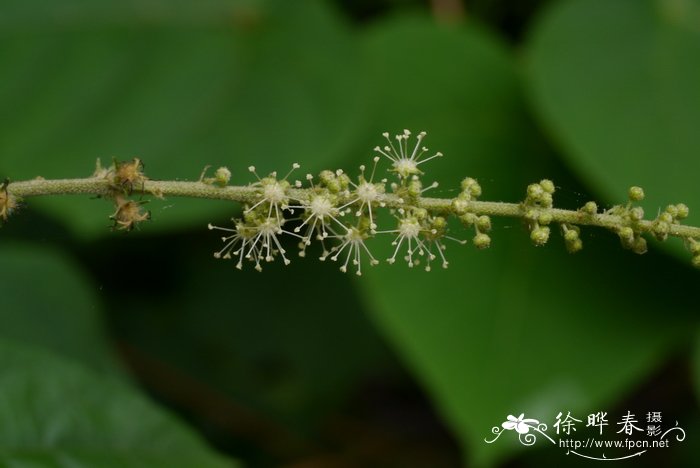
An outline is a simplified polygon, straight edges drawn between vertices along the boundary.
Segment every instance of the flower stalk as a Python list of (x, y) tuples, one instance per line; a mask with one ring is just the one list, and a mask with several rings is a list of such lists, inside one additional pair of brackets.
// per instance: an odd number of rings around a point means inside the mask
[[(322, 259), (340, 260), (342, 272), (351, 266), (360, 275), (362, 257), (369, 258), (369, 265), (378, 263), (365, 244), (366, 239), (384, 234), (393, 235), (394, 254), (388, 261), (394, 263), (398, 253), (406, 249), (405, 259), (409, 266), (418, 265), (423, 258), (428, 271), (434, 258), (447, 268), (444, 239), (465, 242), (448, 236), (447, 218), (454, 217), (474, 233), (473, 242), (478, 249), (490, 247), (491, 217), (521, 218), (529, 230), (532, 242), (537, 246), (543, 245), (551, 238), (551, 225), (558, 225), (569, 252), (581, 251), (580, 229), (587, 226), (607, 229), (619, 235), (622, 246), (640, 254), (647, 251), (646, 236), (662, 241), (670, 237), (680, 237), (692, 255), (694, 266), (700, 266), (700, 227), (680, 224), (689, 214), (685, 204), (670, 205), (654, 219), (645, 219), (642, 208), (634, 205), (645, 197), (640, 187), (630, 187), (628, 203), (601, 212), (595, 202), (588, 202), (580, 209), (570, 210), (553, 207), (555, 185), (547, 179), (528, 186), (523, 201), (513, 203), (478, 200), (482, 193), (481, 187), (474, 178), (464, 178), (459, 196), (452, 198), (427, 197), (422, 194), (438, 184), (422, 185), (423, 163), (442, 156), (441, 152), (424, 158), (427, 148), (421, 146), (425, 133), (418, 134), (415, 146), (407, 145), (411, 132), (405, 131), (395, 137), (395, 144), (384, 134), (389, 144), (375, 148), (374, 166), (368, 179), (362, 165), (359, 177), (353, 180), (342, 170), (321, 172), (315, 184), (310, 174), (306, 175), (306, 186), (299, 181), (288, 181), (298, 164), (281, 180), (275, 173), (260, 178), (253, 167), (249, 168), (257, 180), (245, 185), (229, 185), (231, 171), (220, 167), (212, 178), (204, 178), (204, 172), (198, 181), (162, 181), (149, 179), (144, 175), (142, 161), (116, 162), (109, 168), (98, 166), (93, 176), (85, 178), (49, 180), (41, 178), (5, 183), (0, 187), (0, 220), (7, 219), (22, 201), (39, 196), (74, 195), (90, 195), (112, 200), (116, 206), (112, 216), (116, 229), (130, 230), (151, 217), (140, 208), (142, 203), (129, 200), (131, 196), (182, 197), (235, 201), (244, 206), (244, 218), (235, 220), (232, 228), (209, 227), (227, 232), (224, 249), (217, 252), (217, 258), (235, 258), (238, 269), (248, 260), (259, 270), (262, 263), (282, 257), (285, 264), (291, 262), (278, 237), (290, 234), (299, 240), (300, 255), (304, 257), (311, 240), (319, 240), (323, 246)], [(398, 223), (394, 229), (377, 230), (377, 211), (381, 209), (390, 209)], [(390, 172), (398, 179), (387, 186), (387, 179), (374, 180), (380, 158), (391, 162)], [(337, 244), (326, 249), (328, 240)], [(289, 222), (298, 227), (282, 227)]]
[[(260, 199), (257, 190), (247, 185), (237, 186), (217, 187), (200, 182), (150, 180), (145, 182), (141, 188), (135, 188), (131, 193), (138, 195), (154, 195), (158, 197), (179, 197), (234, 201), (241, 203), (251, 203)], [(82, 195), (108, 196), (112, 190), (110, 183), (102, 179), (92, 177), (72, 179), (36, 179), (24, 181), (10, 182), (6, 190), (20, 200), (40, 196), (67, 195)], [(621, 217), (613, 214), (601, 213), (591, 215), (582, 210), (572, 210), (551, 208), (552, 223), (571, 223), (583, 226), (593, 226), (610, 229), (621, 226)], [(467, 211), (479, 215), (498, 217), (524, 218), (521, 203), (478, 201), (469, 201), (466, 206)], [(414, 206), (443, 214), (450, 214), (452, 210), (452, 198), (421, 197)], [(681, 238), (688, 237), (700, 239), (700, 227), (676, 224), (669, 227), (668, 235)], [(397, 195), (389, 193), (378, 196), (377, 203), (384, 203), (387, 208), (399, 208), (405, 205)], [(312, 193), (311, 189), (291, 188), (287, 192), (292, 199), (307, 199)], [(638, 225), (643, 232), (653, 232), (654, 221), (644, 220)], [(340, 197), (341, 203), (347, 199)]]

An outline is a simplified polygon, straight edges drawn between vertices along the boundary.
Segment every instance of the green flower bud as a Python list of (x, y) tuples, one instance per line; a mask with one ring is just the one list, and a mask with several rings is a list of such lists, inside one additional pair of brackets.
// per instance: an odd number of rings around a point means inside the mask
[[(576, 239), (566, 242), (566, 247), (568, 252), (571, 253), (575, 253), (581, 250), (583, 246), (582, 243), (581, 239), (577, 238)], [(573, 231), (568, 231), (571, 232)]]
[(642, 207), (635, 207), (630, 210), (630, 218), (635, 221), (639, 221), (643, 219), (644, 215), (644, 211)]
[(553, 205), (553, 198), (551, 193), (545, 192), (541, 195), (540, 200), (540, 202), (543, 207), (547, 208), (551, 208)]
[(645, 238), (640, 236), (635, 239), (633, 244), (632, 247), (632, 251), (637, 254), (643, 254), (647, 252), (647, 243)]
[(417, 220), (422, 220), (426, 219), (428, 215), (428, 211), (426, 209), (422, 208), (416, 208), (413, 210), (413, 214)]
[(539, 184), (530, 184), (527, 188), (527, 196), (532, 199), (536, 201), (541, 197), (544, 192), (543, 187)]
[(696, 240), (691, 238), (690, 240), (689, 238), (689, 248), (690, 252), (694, 255), (700, 255), (700, 242), (696, 241)]
[(479, 216), (476, 224), (479, 230), (487, 232), (491, 230), (491, 221), (489, 217), (485, 215), (481, 215), (483, 216)]
[(431, 227), (439, 231), (445, 229), (447, 226), (447, 221), (444, 217), (440, 216), (436, 216), (438, 217), (433, 218), (431, 222)]
[(618, 234), (622, 241), (625, 242), (630, 243), (633, 241), (634, 237), (634, 230), (630, 227), (623, 227), (618, 230)]
[(666, 240), (670, 227), (668, 223), (663, 221), (657, 221), (653, 226), (652, 230), (656, 237), (660, 240)]
[(666, 213), (672, 217), (670, 218), (676, 218), (678, 215), (678, 209), (676, 205), (668, 205), (665, 210), (665, 214)]
[(462, 190), (464, 191), (468, 191), (470, 186), (478, 182), (474, 179), (470, 177), (467, 177), (462, 180), (460, 185)]
[(489, 247), (491, 242), (491, 240), (490, 236), (484, 233), (477, 233), (473, 239), (473, 242), (475, 246), (479, 249), (484, 249)]
[(548, 225), (552, 220), (552, 214), (548, 212), (544, 212), (539, 214), (538, 219), (539, 224), (546, 225)]
[(677, 215), (675, 216), (679, 219), (686, 219), (689, 214), (689, 209), (685, 204), (681, 203), (676, 205)]
[(567, 243), (569, 242), (573, 242), (579, 239), (579, 234), (576, 230), (572, 229), (569, 229), (565, 232), (564, 237)]
[(532, 230), (530, 237), (533, 243), (537, 246), (541, 246), (545, 245), (549, 238), (550, 231), (549, 227), (537, 227)]
[(482, 192), (481, 187), (477, 181), (470, 177), (466, 177), (468, 178), (463, 179), (461, 183), (461, 187), (463, 191), (471, 195), (472, 196), (476, 197), (480, 196)]
[(422, 188), (422, 184), (419, 179), (415, 178), (417, 179), (412, 179), (409, 183), (407, 189), (408, 195), (413, 198), (418, 198), (421, 194)]
[(628, 194), (630, 201), (640, 201), (644, 199), (644, 192), (642, 188), (637, 186), (633, 186), (629, 188)]
[(459, 218), (462, 223), (467, 227), (475, 223), (476, 223), (477, 219), (478, 219), (476, 215), (472, 213), (467, 213), (465, 214), (460, 216)]
[(330, 193), (336, 194), (342, 191), (342, 187), (340, 183), (337, 179), (334, 179), (325, 184)]
[(215, 183), (220, 186), (226, 186), (231, 178), (231, 174), (230, 170), (226, 167), (221, 167), (216, 170), (214, 175)]
[(590, 215), (594, 215), (596, 214), (598, 209), (597, 204), (593, 201), (589, 201), (580, 209), (585, 213)]
[(461, 197), (459, 197), (452, 200), (452, 205), (451, 203), (452, 211), (457, 215), (462, 215), (467, 213), (469, 202)]
[(320, 182), (323, 184), (328, 184), (330, 181), (335, 180), (336, 176), (335, 173), (329, 170), (323, 170), (319, 175)]
[(544, 179), (540, 181), (540, 185), (542, 189), (546, 192), (552, 195), (555, 191), (555, 187), (552, 181), (548, 179)]
[(538, 210), (533, 209), (529, 209), (524, 213), (524, 218), (528, 220), (534, 221), (538, 218), (539, 214)]
[(348, 175), (344, 173), (341, 173), (337, 178), (339, 184), (342, 191), (347, 190), (349, 186), (350, 179)]
[(673, 223), (674, 217), (673, 215), (667, 212), (666, 212), (659, 214), (658, 220), (661, 222), (669, 224)]

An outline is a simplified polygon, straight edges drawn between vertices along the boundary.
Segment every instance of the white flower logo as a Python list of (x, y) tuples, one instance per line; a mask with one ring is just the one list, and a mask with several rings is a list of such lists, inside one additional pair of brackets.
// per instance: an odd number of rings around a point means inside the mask
[(547, 425), (536, 419), (525, 418), (524, 412), (517, 417), (512, 415), (508, 415), (505, 421), (499, 426), (492, 426), (491, 433), (495, 435), (491, 440), (484, 438), (485, 443), (493, 443), (506, 431), (514, 431), (518, 433), (518, 438), (521, 444), (528, 446), (534, 445), (537, 440), (538, 434), (543, 436), (553, 444), (557, 444), (554, 440), (546, 434)]
[(511, 430), (515, 429), (519, 434), (527, 434), (531, 427), (536, 427), (539, 423), (539, 421), (535, 419), (524, 419), (524, 413), (521, 413), (517, 418), (512, 415), (507, 415), (507, 421), (502, 423), (502, 427), (507, 430)]

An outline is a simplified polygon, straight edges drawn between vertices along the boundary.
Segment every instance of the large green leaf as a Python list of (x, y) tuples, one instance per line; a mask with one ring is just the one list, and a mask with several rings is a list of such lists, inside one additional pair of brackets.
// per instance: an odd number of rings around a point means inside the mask
[[(263, 174), (275, 170), (286, 172), (293, 162), (301, 162), (304, 171), (315, 171), (341, 156), (362, 120), (362, 76), (348, 31), (324, 2), (312, 0), (298, 2), (262, 1), (149, 3), (149, 8), (114, 0), (89, 5), (84, 2), (50, 2), (36, 0), (24, 6), (22, 2), (2, 2), (0, 18), (9, 17), (14, 21), (0, 21), (0, 136), (1, 172), (13, 179), (77, 177), (90, 175), (99, 156), (108, 164), (112, 158), (127, 159), (137, 156), (146, 162), (146, 172), (155, 178), (196, 180), (205, 165), (228, 165), (233, 172), (233, 182), (240, 184), (254, 180), (245, 168), (254, 163)], [(84, 198), (51, 198), (36, 201), (82, 234), (105, 233), (111, 206)], [(155, 226), (165, 229), (195, 223), (203, 224), (216, 215), (230, 211), (230, 203), (193, 200), (170, 200), (151, 204)]]
[[(329, 414), (339, 408), (366, 379), (383, 373), (394, 361), (364, 314), (350, 279), (335, 271), (330, 274), (314, 253), (303, 259), (295, 256), (296, 245), (288, 245), (291, 266), (268, 264), (260, 274), (252, 270), (238, 272), (234, 262), (213, 259), (211, 254), (218, 239), (206, 235), (175, 241), (175, 254), (165, 253), (180, 269), (197, 273), (185, 277), (175, 274), (171, 279), (175, 293), (138, 295), (113, 302), (117, 305), (111, 313), (111, 321), (120, 339), (147, 356), (166, 362), (207, 386), (222, 392), (233, 401), (250, 408), (264, 420), (270, 419), (294, 432), (300, 427), (315, 431), (328, 422)], [(145, 275), (159, 275), (159, 266), (149, 272), (144, 265)]]
[(36, 244), (27, 244), (15, 242), (4, 242), (0, 249), (0, 337), (26, 342), (78, 360), (94, 368), (102, 370), (119, 370), (110, 348), (101, 315), (102, 311), (96, 287), (69, 258), (52, 249)]
[[(381, 132), (388, 131), (393, 134), (405, 128), (417, 132), (423, 130), (429, 133), (424, 143), (434, 151), (440, 150), (446, 157), (429, 164), (429, 177), (437, 178), (446, 191), (457, 188), (462, 177), (469, 175), (485, 180), (498, 182), (490, 187), (492, 197), (504, 197), (514, 194), (509, 188), (519, 181), (526, 181), (528, 176), (536, 177), (537, 172), (520, 174), (490, 163), (494, 157), (513, 155), (514, 150), (525, 168), (525, 162), (540, 164), (542, 160), (538, 155), (540, 141), (533, 127), (523, 121), (523, 108), (519, 82), (504, 48), (486, 32), (475, 25), (467, 29), (439, 28), (425, 18), (408, 16), (378, 24), (368, 32), (365, 42), (367, 73), (372, 77), (373, 109), (372, 116), (373, 132), (366, 141), (365, 150), (356, 164), (369, 164), (371, 152), (367, 150), (383, 143)], [(469, 174), (463, 174), (454, 170), (454, 164), (469, 159)]]
[(211, 452), (200, 439), (192, 434), (170, 415), (156, 408), (143, 397), (116, 380), (98, 377), (77, 365), (42, 352), (6, 341), (0, 342), (0, 465), (17, 467), (193, 467), (231, 467), (232, 463)]
[[(589, 237), (584, 230), (584, 241), (590, 246), (577, 256), (568, 256), (558, 238), (545, 248), (535, 249), (516, 221), (496, 220), (491, 249), (480, 252), (453, 243), (447, 246), (450, 269), (428, 272), (399, 265), (364, 268), (365, 276), (358, 282), (378, 323), (428, 389), (462, 443), (467, 456), (476, 465), (487, 465), (515, 448), (506, 441), (490, 446), (483, 441), (507, 415), (522, 413), (552, 423), (559, 410), (583, 411), (612, 402), (656, 366), (682, 331), (682, 318), (667, 315), (661, 321), (655, 311), (665, 311), (670, 297), (682, 297), (691, 278), (670, 285), (654, 283), (659, 258), (633, 256), (619, 249), (613, 236)], [(372, 69), (380, 89), (378, 103), (390, 128), (404, 124), (433, 131), (425, 143), (446, 156), (425, 166), (427, 180), (444, 173), (442, 195), (448, 197), (460, 178), (469, 175), (481, 179), (485, 198), (515, 200), (523, 198), (525, 184), (536, 177), (566, 175), (544, 157), (537, 157), (536, 135), (522, 101), (517, 77), (508, 55), (492, 38), (477, 29), (458, 30), (442, 29), (411, 18), (378, 26), (368, 38), (368, 50), (377, 65)], [(390, 240), (371, 244), (380, 259), (391, 256)], [(680, 314), (692, 308), (674, 300), (674, 310)], [(453, 235), (463, 238), (472, 236), (457, 227)]]
[[(580, 171), (589, 185), (612, 201), (619, 199), (629, 185), (640, 185), (647, 189), (649, 216), (654, 218), (658, 208), (670, 203), (684, 202), (692, 208), (689, 222), (698, 224), (700, 217), (693, 214), (700, 206), (700, 186), (695, 178), (700, 170), (700, 50), (700, 3), (695, 0), (574, 0), (555, 3), (536, 26), (529, 45), (529, 71), (533, 100), (543, 120), (562, 145), (574, 168)], [(678, 252), (681, 243), (673, 242)]]

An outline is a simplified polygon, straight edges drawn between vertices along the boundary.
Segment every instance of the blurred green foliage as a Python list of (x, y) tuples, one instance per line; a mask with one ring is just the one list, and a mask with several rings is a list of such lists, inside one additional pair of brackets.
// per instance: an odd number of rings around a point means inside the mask
[[(622, 196), (626, 186), (641, 185), (646, 189), (646, 209), (654, 215), (657, 209), (675, 201), (700, 199), (700, 185), (694, 182), (700, 169), (698, 126), (700, 115), (700, 4), (695, 1), (579, 1), (567, 2), (550, 11), (533, 31), (529, 57), (529, 71), (535, 106), (564, 149), (563, 154), (580, 173), (586, 184), (611, 200)], [(687, 222), (697, 224), (700, 217), (694, 210)], [(680, 243), (668, 243), (678, 252), (683, 252)]]
[(0, 345), (0, 365), (3, 371), (0, 377), (0, 421), (0, 435), (3, 447), (0, 460), (4, 466), (19, 466), (184, 467), (199, 466), (208, 468), (231, 466), (230, 462), (209, 452), (198, 437), (191, 434), (169, 415), (156, 408), (142, 396), (110, 377), (100, 378), (82, 367), (41, 351), (2, 341)]
[[(0, 361), (0, 460), (9, 466), (232, 466), (215, 449), (250, 466), (560, 466), (565, 454), (483, 442), (509, 413), (553, 419), (558, 411), (664, 410), (690, 428), (697, 419), (698, 357), (695, 287), (697, 273), (652, 243), (652, 252), (640, 258), (622, 250), (613, 234), (583, 229), (584, 252), (570, 257), (559, 238), (536, 250), (517, 221), (496, 219), (491, 250), (448, 245), (449, 269), (429, 273), (382, 265), (354, 280), (311, 257), (256, 274), (210, 258), (218, 240), (203, 228), (209, 222), (224, 223), (240, 209), (223, 202), (172, 199), (150, 203), (154, 221), (128, 237), (106, 230), (111, 208), (105, 201), (76, 197), (31, 200), (0, 232)], [(593, 198), (605, 206), (622, 201), (629, 184), (646, 187), (648, 214), (669, 203), (684, 202), (693, 210), (700, 208), (696, 177), (700, 144), (700, 7), (695, 0), (580, 0), (509, 2), (464, 1), (465, 18), (441, 23), (431, 15), (445, 2), (391, 1), (372, 2), (255, 0), (184, 2), (4, 0), (0, 6), (0, 174), (16, 179), (90, 175), (96, 159), (141, 157), (151, 178), (196, 180), (206, 165), (229, 165), (237, 185), (250, 181), (245, 168), (252, 163), (263, 173), (301, 163), (303, 173), (341, 167), (350, 173), (369, 160), (382, 131), (427, 130), (426, 145), (447, 155), (429, 166), (427, 176), (441, 182), (436, 195), (449, 198), (465, 175), (480, 179), (486, 200), (520, 200), (528, 183), (547, 177), (558, 183), (557, 204), (572, 209)], [(645, 466), (692, 466), (698, 456), (682, 446), (638, 461)], [(374, 241), (371, 248), (383, 259), (391, 246)], [(190, 423), (189, 429), (157, 405), (169, 407)], [(456, 237), (472, 237), (455, 225)]]

